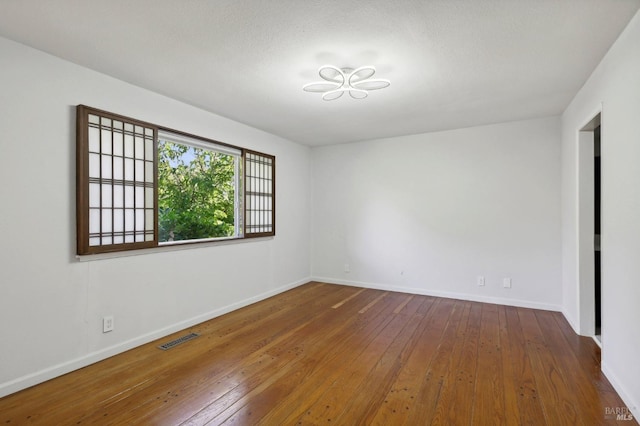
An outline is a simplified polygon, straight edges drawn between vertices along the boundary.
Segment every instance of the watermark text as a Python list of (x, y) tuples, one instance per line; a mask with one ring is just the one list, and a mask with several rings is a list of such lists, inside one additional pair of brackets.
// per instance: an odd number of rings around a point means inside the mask
[(604, 414), (605, 419), (614, 419), (617, 421), (630, 421), (634, 419), (633, 415), (630, 409), (626, 407), (605, 407)]

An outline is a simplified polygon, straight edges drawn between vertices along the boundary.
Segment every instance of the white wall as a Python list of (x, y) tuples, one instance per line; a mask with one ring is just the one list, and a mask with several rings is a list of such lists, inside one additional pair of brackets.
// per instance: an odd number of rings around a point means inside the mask
[[(0, 267), (0, 396), (49, 378), (256, 300), (308, 281), (310, 273), (309, 178), (310, 152), (308, 148), (122, 82), (4, 39), (0, 38), (0, 161)], [(75, 255), (75, 105), (80, 103), (210, 138), (277, 155), (277, 234), (276, 238), (79, 263)], [(104, 335), (101, 331), (101, 320), (104, 315), (115, 315), (115, 331)]]
[(640, 144), (640, 13), (634, 17), (562, 116), (562, 155), (563, 231), (563, 275), (564, 313), (578, 331), (585, 329), (585, 325), (580, 323), (585, 309), (594, 309), (589, 306), (580, 306), (580, 280), (578, 272), (584, 266), (578, 264), (579, 243), (579, 205), (578, 132), (601, 108), (602, 112), (602, 213), (602, 369), (637, 417), (640, 416), (640, 335), (638, 329), (640, 322)]
[[(316, 279), (332, 282), (556, 310), (561, 310), (560, 117), (532, 120), (319, 148), (313, 148), (312, 273)], [(512, 277), (512, 289), (503, 288), (502, 279)], [(477, 275), (486, 277), (485, 287), (477, 287)], [(345, 272), (345, 264), (349, 264), (350, 272)]]

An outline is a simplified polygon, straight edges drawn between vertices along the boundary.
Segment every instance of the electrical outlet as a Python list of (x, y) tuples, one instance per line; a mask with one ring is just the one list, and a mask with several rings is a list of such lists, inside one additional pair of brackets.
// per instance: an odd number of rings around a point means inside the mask
[(510, 278), (504, 278), (503, 283), (503, 287), (506, 288), (511, 288), (512, 286), (512, 279)]
[(477, 279), (477, 285), (480, 286), (485, 286), (485, 277), (481, 276), (478, 276)]
[(103, 333), (106, 333), (114, 330), (114, 317), (112, 316), (106, 316), (104, 317), (103, 318)]
[(350, 271), (350, 266), (347, 262), (344, 266), (344, 271), (345, 273), (349, 273)]

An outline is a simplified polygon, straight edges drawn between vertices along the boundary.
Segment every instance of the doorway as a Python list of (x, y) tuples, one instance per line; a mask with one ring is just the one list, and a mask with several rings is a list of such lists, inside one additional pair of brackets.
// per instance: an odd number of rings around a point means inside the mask
[(601, 246), (600, 242), (601, 228), (601, 134), (601, 126), (599, 125), (593, 130), (594, 136), (594, 282), (595, 288), (594, 290), (595, 304), (594, 308), (595, 312), (595, 336), (598, 341), (601, 341)]
[(578, 186), (579, 204), (578, 218), (579, 228), (578, 232), (579, 288), (579, 326), (580, 334), (594, 337), (600, 345), (601, 339), (602, 322), (601, 307), (602, 283), (601, 274), (601, 258), (602, 252), (601, 237), (601, 207), (602, 201), (601, 168), (602, 149), (601, 114), (597, 113), (579, 132), (578, 145)]

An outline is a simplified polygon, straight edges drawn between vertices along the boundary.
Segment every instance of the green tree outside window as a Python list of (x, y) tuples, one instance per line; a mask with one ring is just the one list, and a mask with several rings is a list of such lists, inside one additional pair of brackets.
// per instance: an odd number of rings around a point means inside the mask
[(235, 187), (235, 156), (167, 141), (160, 141), (158, 145), (158, 224), (159, 242), (165, 242), (212, 238), (229, 237), (234, 235)]

